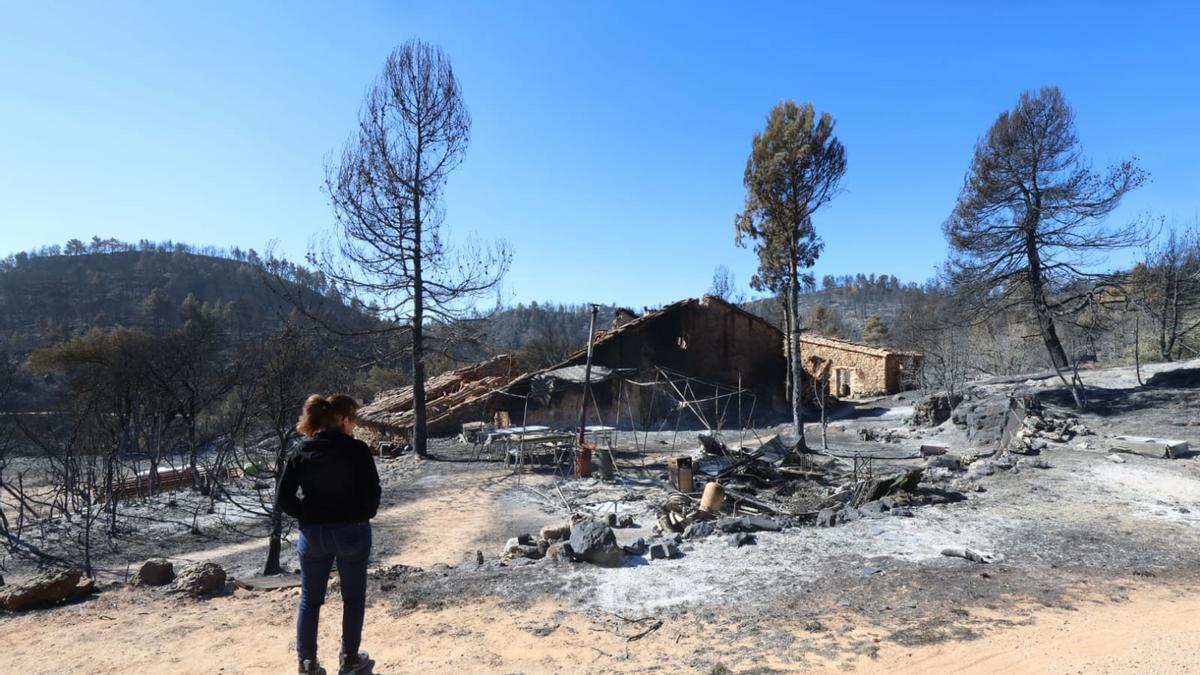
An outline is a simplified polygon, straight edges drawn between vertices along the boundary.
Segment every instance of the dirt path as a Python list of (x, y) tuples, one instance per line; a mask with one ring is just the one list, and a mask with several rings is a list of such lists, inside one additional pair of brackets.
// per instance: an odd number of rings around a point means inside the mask
[(975, 673), (1193, 673), (1200, 672), (1200, 588), (1146, 587), (1132, 593), (1128, 602), (1112, 603), (1084, 601), (1074, 610), (1055, 609), (1039, 612), (1029, 624), (996, 631), (976, 641), (952, 642), (910, 650), (895, 646), (884, 647), (873, 665), (886, 672)]
[[(1082, 600), (1073, 610), (1040, 609), (1031, 616), (988, 617), (1017, 624), (990, 630), (979, 639), (908, 648), (883, 639), (883, 629), (863, 629), (863, 618), (848, 614), (826, 617), (819, 639), (805, 626), (786, 627), (796, 638), (792, 648), (767, 651), (717, 618), (701, 623), (690, 617), (665, 620), (660, 628), (633, 642), (624, 639), (653, 625), (628, 625), (614, 617), (566, 612), (550, 601), (517, 611), (488, 600), (437, 610), (425, 609), (399, 614), (382, 602), (369, 607), (365, 644), (378, 663), (376, 673), (507, 672), (542, 673), (710, 672), (717, 663), (736, 671), (763, 665), (783, 672), (1040, 673), (1052, 672), (1157, 673), (1200, 673), (1200, 589), (1170, 586), (1142, 586), (1122, 601)], [(123, 672), (269, 674), (289, 671), (294, 657), (291, 646), (295, 591), (256, 594), (244, 592), (205, 601), (170, 598), (149, 591), (121, 589), (76, 606), (8, 618), (0, 624), (0, 653), (5, 654), (5, 672), (42, 673), (86, 672), (98, 674)], [(320, 641), (329, 659), (337, 644), (339, 602), (328, 603)]]

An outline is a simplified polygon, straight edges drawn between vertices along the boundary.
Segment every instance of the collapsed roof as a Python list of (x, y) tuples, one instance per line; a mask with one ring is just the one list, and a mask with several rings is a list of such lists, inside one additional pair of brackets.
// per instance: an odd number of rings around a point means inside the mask
[[(782, 332), (767, 321), (715, 296), (680, 300), (596, 333), (593, 345), (592, 385), (611, 379), (615, 371), (628, 375), (665, 368), (704, 381), (752, 391), (763, 410), (782, 402), (785, 373)], [(587, 351), (584, 347), (550, 368), (519, 374), (512, 356), (504, 355), (431, 378), (427, 384), (428, 431), (435, 434), (451, 431), (464, 422), (488, 420), (494, 411), (507, 410), (514, 422), (540, 414), (544, 422), (567, 421), (568, 415), (546, 417), (550, 409), (573, 410), (578, 414), (578, 393), (574, 401), (560, 388), (555, 401), (529, 401), (536, 380), (554, 379), (569, 386), (582, 384)], [(406, 435), (413, 422), (411, 386), (381, 395), (358, 413), (364, 425), (377, 431)], [(621, 404), (618, 397), (593, 386), (592, 397), (601, 416)], [(625, 406), (653, 408), (653, 401), (626, 401)], [(619, 420), (620, 411), (614, 411), (612, 417)]]

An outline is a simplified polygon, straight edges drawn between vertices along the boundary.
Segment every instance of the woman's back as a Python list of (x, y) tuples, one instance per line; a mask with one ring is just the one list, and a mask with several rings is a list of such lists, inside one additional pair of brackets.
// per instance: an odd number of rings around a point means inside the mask
[(380, 488), (378, 475), (367, 445), (336, 429), (322, 431), (304, 442), (289, 458), (285, 466), (280, 487), (280, 505), (286, 513), (298, 519), (301, 525), (368, 521), (376, 515), (380, 499)]

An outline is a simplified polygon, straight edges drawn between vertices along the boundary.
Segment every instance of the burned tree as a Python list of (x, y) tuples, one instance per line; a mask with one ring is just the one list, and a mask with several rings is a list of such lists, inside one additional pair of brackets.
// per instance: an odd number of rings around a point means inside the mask
[(769, 116), (765, 130), (755, 134), (744, 174), (744, 182), (747, 193), (744, 211), (735, 218), (736, 241), (741, 246), (747, 239), (754, 240), (760, 263), (755, 286), (784, 290), (788, 336), (788, 352), (793, 421), (800, 448), (805, 447), (803, 422), (798, 294), (806, 276), (800, 271), (814, 264), (823, 246), (812, 224), (812, 215), (834, 197), (846, 168), (845, 149), (833, 134), (834, 120), (828, 112), (817, 115), (811, 104), (798, 105), (791, 100), (776, 105)]
[[(943, 228), (952, 248), (949, 277), (956, 285), (973, 290), (981, 319), (1019, 306), (1032, 314), (1052, 365), (1061, 375), (1074, 366), (1061, 341), (1055, 320), (1080, 309), (1089, 298), (1087, 290), (1064, 292), (1074, 282), (1098, 277), (1089, 271), (1101, 252), (1137, 245), (1140, 236), (1135, 225), (1113, 228), (1103, 226), (1102, 220), (1116, 208), (1125, 194), (1143, 184), (1147, 175), (1130, 159), (1097, 174), (1083, 156), (1075, 128), (1074, 112), (1057, 87), (1048, 87), (1036, 92), (1024, 92), (1014, 109), (1001, 113), (986, 135), (979, 140), (956, 205)], [(1070, 387), (1078, 406), (1086, 405), (1079, 376), (1072, 376)]]
[(338, 225), (335, 242), (309, 257), (333, 283), (376, 305), (378, 317), (392, 320), (396, 330), (409, 331), (415, 418), (412, 441), (417, 454), (426, 453), (425, 395), (426, 323), (433, 320), (448, 326), (460, 324), (480, 296), (498, 285), (511, 257), (503, 242), (489, 249), (472, 242), (452, 251), (443, 228), (442, 190), (449, 174), (462, 160), (470, 136), (470, 117), (449, 61), (439, 48), (420, 41), (410, 41), (389, 55), (381, 75), (365, 96), (358, 128), (344, 148), (339, 162), (327, 168), (326, 186)]
[(281, 572), (280, 559), (283, 525), (283, 511), (273, 505), (282, 471), (288, 455), (299, 434), (295, 427), (301, 412), (304, 399), (309, 395), (316, 382), (328, 385), (321, 376), (328, 374), (323, 354), (310, 333), (306, 333), (293, 323), (288, 323), (278, 333), (267, 338), (263, 343), (256, 359), (256, 381), (252, 402), (254, 416), (269, 434), (272, 441), (273, 476), (276, 489), (264, 504), (270, 519), (270, 530), (267, 556), (263, 574), (277, 574)]
[(712, 281), (708, 294), (729, 301), (735, 301), (733, 297), (736, 285), (733, 273), (725, 265), (720, 265), (714, 269)]
[(1148, 248), (1144, 260), (1136, 265), (1129, 275), (1127, 286), (1129, 298), (1137, 311), (1149, 317), (1160, 358), (1169, 362), (1184, 352), (1194, 355), (1200, 354), (1196, 346), (1188, 342), (1188, 337), (1200, 329), (1200, 225), (1194, 225), (1180, 233), (1174, 228), (1169, 228), (1165, 236), (1158, 244)]

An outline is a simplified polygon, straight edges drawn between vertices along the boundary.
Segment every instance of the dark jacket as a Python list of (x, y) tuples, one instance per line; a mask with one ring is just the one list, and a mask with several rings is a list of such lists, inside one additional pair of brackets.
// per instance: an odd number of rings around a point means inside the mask
[(314, 437), (307, 440), (289, 456), (283, 471), (277, 495), (276, 507), (299, 520), (301, 525), (325, 523), (346, 523), (366, 521), (375, 516), (380, 503), (381, 489), (376, 467), (367, 445), (337, 430), (321, 431)]

